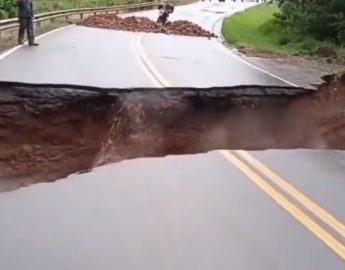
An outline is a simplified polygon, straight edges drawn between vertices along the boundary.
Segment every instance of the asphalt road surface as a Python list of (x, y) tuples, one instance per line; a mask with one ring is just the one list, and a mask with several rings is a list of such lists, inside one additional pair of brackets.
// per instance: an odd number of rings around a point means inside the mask
[[(345, 154), (339, 151), (271, 150), (262, 152), (216, 151), (200, 155), (172, 156), (154, 159), (140, 159), (104, 166), (82, 175), (74, 175), (54, 183), (38, 184), (12, 192), (0, 193), (0, 269), (9, 270), (77, 269), (90, 270), (126, 269), (219, 270), (223, 269), (250, 270), (304, 270), (345, 269), (345, 180)], [(39, 48), (20, 47), (0, 61), (0, 80), (57, 83), (71, 83), (87, 85), (121, 87), (146, 86), (204, 86), (250, 84), (286, 84), (281, 81), (247, 64), (216, 42), (201, 38), (132, 33), (71, 26), (41, 38)], [(205, 2), (177, 8), (175, 18), (187, 18), (216, 31), (222, 16), (243, 9), (253, 3), (209, 3)], [(154, 12), (143, 12), (148, 16), (154, 16)]]

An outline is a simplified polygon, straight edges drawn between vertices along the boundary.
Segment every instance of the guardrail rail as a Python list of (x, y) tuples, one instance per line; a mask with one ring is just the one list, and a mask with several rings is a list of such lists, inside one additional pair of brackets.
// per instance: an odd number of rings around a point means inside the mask
[[(51, 22), (58, 18), (62, 18), (64, 17), (67, 22), (71, 16), (79, 15), (82, 20), (86, 14), (92, 14), (92, 15), (108, 13), (120, 13), (139, 11), (143, 10), (152, 9), (158, 6), (159, 4), (164, 2), (157, 1), (153, 2), (145, 2), (136, 4), (124, 5), (119, 5), (108, 7), (86, 8), (63, 10), (56, 11), (38, 14), (36, 16), (35, 14), (34, 23), (39, 26), (41, 22), (49, 21)], [(13, 18), (11, 19), (0, 20), (0, 37), (2, 37), (4, 32), (6, 31), (15, 29), (19, 27), (18, 18)], [(195, 0), (172, 0), (174, 1), (169, 1), (169, 3), (177, 5), (189, 4), (197, 1)]]

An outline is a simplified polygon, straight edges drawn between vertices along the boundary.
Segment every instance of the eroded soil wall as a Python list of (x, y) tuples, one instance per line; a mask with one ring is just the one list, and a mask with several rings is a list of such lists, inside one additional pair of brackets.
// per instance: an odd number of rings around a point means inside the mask
[(201, 153), (216, 149), (265, 149), (300, 148), (345, 149), (345, 87), (345, 76), (339, 77), (329, 76), (317, 91), (290, 87), (243, 86), (228, 88), (195, 89), (191, 88), (149, 89), (105, 89), (74, 86), (0, 83), (0, 191), (8, 190), (40, 181), (53, 181), (75, 172), (89, 169), (102, 164), (140, 157), (165, 156), (171, 154)]

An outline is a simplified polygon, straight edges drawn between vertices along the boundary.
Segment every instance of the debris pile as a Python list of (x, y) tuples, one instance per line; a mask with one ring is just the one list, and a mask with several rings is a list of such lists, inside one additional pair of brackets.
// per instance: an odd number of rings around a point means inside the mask
[(100, 28), (120, 30), (126, 31), (137, 32), (145, 32), (160, 33), (180, 35), (189, 36), (194, 36), (212, 38), (217, 36), (209, 31), (203, 29), (199, 26), (191, 22), (183, 20), (176, 21), (172, 22), (168, 22), (166, 25), (162, 26), (159, 25), (155, 22), (146, 17), (131, 16), (123, 18), (118, 16), (114, 14), (106, 14), (104, 15), (97, 15), (91, 16), (86, 19), (78, 24), (83, 26)]
[(209, 38), (216, 37), (216, 35), (206, 30), (195, 24), (188, 21), (182, 20), (172, 22), (168, 22), (165, 27), (167, 32), (167, 33), (172, 34), (178, 35), (197, 36), (207, 37)]

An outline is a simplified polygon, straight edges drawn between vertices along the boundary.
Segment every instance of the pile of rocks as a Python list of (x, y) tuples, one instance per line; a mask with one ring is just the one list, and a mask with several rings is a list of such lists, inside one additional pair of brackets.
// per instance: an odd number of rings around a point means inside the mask
[(170, 22), (165, 26), (167, 30), (167, 33), (179, 35), (198, 36), (211, 38), (213, 37), (217, 37), (216, 35), (202, 28), (198, 25), (188, 21), (184, 21), (180, 20), (178, 21)]
[(77, 24), (80, 25), (91, 27), (111, 29), (136, 32), (145, 32), (160, 33), (180, 35), (191, 36), (196, 36), (212, 38), (217, 36), (212, 33), (191, 22), (187, 21), (181, 21), (168, 22), (164, 27), (160, 26), (155, 22), (146, 17), (142, 17), (132, 16), (123, 18), (118, 16), (114, 14), (107, 14), (103, 15), (97, 15), (91, 16)]

